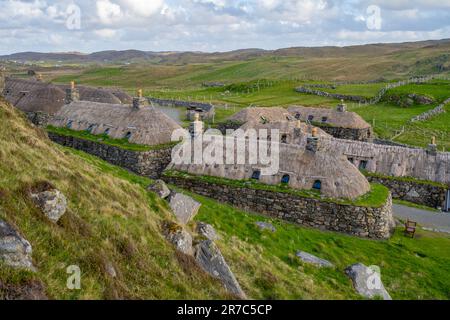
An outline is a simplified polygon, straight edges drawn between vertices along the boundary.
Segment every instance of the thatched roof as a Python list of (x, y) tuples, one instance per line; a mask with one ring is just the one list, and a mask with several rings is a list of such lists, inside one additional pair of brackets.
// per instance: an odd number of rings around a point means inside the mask
[[(288, 108), (290, 114), (297, 119), (304, 121), (308, 121), (329, 124), (333, 126), (347, 128), (364, 129), (372, 127), (363, 119), (357, 114), (353, 112), (340, 112), (335, 109), (323, 108), (318, 108), (298, 106), (293, 106)], [(309, 120), (312, 115), (313, 120)]]
[(37, 81), (33, 81), (22, 79), (10, 78), (6, 78), (4, 91), (3, 93), (6, 99), (12, 104), (21, 110), (27, 112), (44, 112), (50, 114), (56, 113), (64, 103), (65, 94), (63, 90), (51, 84)]
[(265, 123), (257, 122), (248, 122), (241, 126), (239, 129), (246, 131), (250, 129), (255, 129), (257, 132), (262, 129), (265, 129), (269, 131), (274, 129), (279, 131), (280, 137), (284, 134), (289, 136), (288, 143), (296, 143), (296, 140), (300, 137), (305, 137), (312, 134), (313, 129), (315, 128), (317, 133), (317, 137), (322, 137), (331, 138), (331, 136), (321, 129), (305, 123), (300, 121), (289, 121), (277, 121)]
[(293, 119), (292, 115), (284, 108), (276, 107), (249, 107), (242, 110), (229, 118), (229, 120), (242, 123), (245, 123), (250, 121), (253, 122), (279, 121), (283, 121)]
[(109, 89), (110, 88), (106, 89), (110, 92), (121, 101), (122, 104), (132, 104), (132, 98), (130, 95), (123, 91), (119, 89), (115, 88)]
[[(84, 86), (78, 85), (76, 87), (79, 93), (79, 99), (85, 101), (97, 102), (101, 103), (120, 104), (122, 103), (120, 99), (113, 94), (112, 92), (107, 89)], [(70, 85), (57, 85), (65, 91), (66, 89), (70, 88)]]
[(89, 129), (92, 134), (101, 134), (106, 133), (112, 138), (119, 139), (124, 138), (129, 134), (129, 141), (136, 144), (155, 145), (171, 142), (171, 135), (174, 130), (181, 128), (175, 121), (163, 113), (151, 107), (144, 107), (137, 109), (133, 108), (129, 105), (115, 104), (108, 104), (85, 101), (76, 101), (62, 107), (60, 111), (56, 114), (51, 124), (58, 127), (66, 127), (70, 124), (71, 129), (80, 131)]
[[(6, 78), (3, 94), (8, 101), (23, 111), (32, 112), (40, 111), (52, 114), (57, 112), (64, 104), (65, 91), (71, 85), (57, 85), (34, 80), (13, 78)], [(88, 101), (115, 104), (132, 104), (132, 97), (119, 89), (112, 88), (112, 89), (99, 88), (84, 86), (77, 86), (81, 100)]]
[(21, 110), (27, 112), (37, 112), (35, 111), (43, 112), (49, 114), (53, 114), (57, 112), (61, 107), (64, 103), (65, 99), (65, 93), (60, 88), (50, 85), (36, 89), (26, 94), (20, 99), (17, 101), (15, 106)]
[[(311, 190), (316, 181), (320, 181), (322, 186), (321, 193), (328, 197), (337, 198), (354, 199), (365, 194), (370, 191), (370, 185), (366, 179), (355, 166), (350, 163), (345, 156), (336, 153), (333, 148), (325, 146), (314, 153), (310, 151), (306, 150), (306, 135), (301, 145), (289, 144), (279, 144), (279, 169), (276, 174), (268, 176), (261, 176), (260, 182), (271, 185), (279, 185), (284, 175), (289, 175), (289, 186), (294, 189), (302, 189)], [(172, 162), (168, 168), (196, 175), (203, 175), (220, 177), (237, 180), (243, 180), (250, 179), (255, 171), (269, 166), (258, 164), (253, 165), (249, 164), (228, 165), (224, 164), (209, 165), (205, 164), (179, 164)], [(204, 145), (214, 148), (214, 146), (220, 147), (219, 141), (226, 138), (218, 138)], [(249, 159), (248, 149), (246, 149), (246, 159)], [(224, 149), (223, 153), (224, 155), (223, 163), (225, 163), (225, 157), (226, 153)], [(175, 148), (182, 148), (182, 144)], [(235, 154), (235, 164), (237, 151)]]

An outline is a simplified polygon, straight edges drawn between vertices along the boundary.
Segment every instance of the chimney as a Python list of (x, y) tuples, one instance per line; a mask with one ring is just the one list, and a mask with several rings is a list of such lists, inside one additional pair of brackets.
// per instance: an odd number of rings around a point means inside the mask
[(43, 81), (43, 78), (41, 73), (38, 73), (36, 76), (36, 81), (41, 82)]
[(307, 137), (307, 139), (306, 150), (312, 152), (312, 153), (316, 153), (318, 151), (319, 147), (319, 138), (317, 135), (318, 131), (316, 127), (315, 126), (312, 130), (312, 135)]
[(299, 119), (296, 123), (296, 127), (294, 129), (294, 137), (299, 138), (297, 137), (301, 137), (302, 133), (301, 126), (301, 122)]
[(190, 125), (189, 130), (190, 133), (192, 138), (194, 138), (198, 137), (203, 134), (204, 128), (204, 124), (201, 120), (200, 122), (200, 115), (197, 113), (195, 113), (194, 120)]
[(346, 108), (347, 108), (346, 104), (345, 104), (343, 99), (341, 99), (341, 103), (337, 106), (337, 111), (340, 112), (346, 112)]
[(71, 81), (70, 88), (66, 89), (66, 96), (65, 103), (68, 104), (75, 101), (79, 101), (79, 94), (78, 90), (75, 85), (75, 81)]
[(145, 100), (143, 97), (142, 89), (139, 89), (137, 92), (137, 97), (134, 97), (133, 100), (132, 105), (133, 109), (139, 109), (144, 106), (146, 101)]
[(431, 142), (428, 146), (426, 151), (428, 155), (436, 156), (437, 154), (437, 148), (436, 139), (433, 135)]

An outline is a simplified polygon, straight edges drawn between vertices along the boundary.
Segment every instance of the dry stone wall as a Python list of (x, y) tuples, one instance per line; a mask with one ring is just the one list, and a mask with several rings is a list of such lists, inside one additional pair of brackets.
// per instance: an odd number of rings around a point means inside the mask
[(411, 181), (398, 180), (387, 177), (366, 176), (369, 182), (379, 183), (389, 188), (392, 194), (393, 198), (407, 201), (421, 205), (423, 205), (435, 208), (444, 208), (446, 199), (447, 189), (446, 187)]
[(393, 225), (392, 206), (392, 199), (390, 194), (383, 207), (373, 208), (339, 204), (327, 202), (311, 198), (306, 198), (291, 194), (279, 192), (252, 189), (211, 183), (193, 178), (166, 176), (162, 175), (165, 181), (195, 193), (212, 198), (221, 202), (228, 203), (245, 211), (256, 212), (272, 217), (282, 219), (287, 221), (325, 230), (335, 231), (362, 237), (385, 239), (390, 237)]
[(137, 174), (155, 179), (160, 177), (163, 170), (167, 167), (171, 160), (172, 147), (167, 147), (160, 149), (145, 151), (131, 151), (93, 141), (67, 136), (60, 135), (50, 132), (48, 132), (49, 138), (58, 144), (80, 150), (98, 157), (110, 163), (127, 169)]

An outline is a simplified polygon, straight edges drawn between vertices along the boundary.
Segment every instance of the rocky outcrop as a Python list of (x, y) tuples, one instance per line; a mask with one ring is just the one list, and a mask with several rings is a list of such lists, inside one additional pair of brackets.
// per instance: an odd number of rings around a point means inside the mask
[(51, 190), (45, 191), (37, 193), (32, 193), (31, 198), (49, 220), (54, 223), (57, 223), (59, 220), (65, 213), (67, 209), (67, 199), (59, 190), (53, 189)]
[(183, 253), (187, 255), (193, 255), (193, 249), (192, 245), (193, 241), (190, 233), (183, 229), (183, 227), (171, 222), (166, 222), (163, 228), (163, 233), (165, 237), (169, 242), (175, 246), (176, 250)]
[(226, 262), (220, 251), (214, 243), (210, 240), (206, 240), (199, 243), (195, 248), (195, 258), (198, 264), (202, 269), (213, 277), (219, 279), (224, 285), (227, 290), (231, 293), (237, 297), (241, 299), (246, 299), (246, 295), (241, 288), (236, 278)]
[(296, 255), (299, 259), (305, 263), (312, 264), (319, 267), (334, 267), (334, 265), (330, 262), (324, 259), (319, 258), (313, 255), (303, 251), (298, 251), (296, 254)]
[(147, 188), (147, 190), (155, 193), (161, 198), (163, 199), (168, 198), (171, 192), (169, 188), (167, 186), (164, 181), (160, 180), (157, 180)]
[(258, 221), (258, 222), (255, 223), (257, 227), (261, 230), (268, 230), (272, 232), (276, 232), (276, 228), (270, 223)]
[(220, 237), (217, 233), (213, 226), (210, 225), (203, 222), (199, 222), (198, 221), (196, 230), (199, 235), (208, 239), (212, 241), (215, 241), (220, 239)]
[(392, 300), (389, 294), (386, 290), (381, 280), (381, 276), (379, 272), (374, 268), (370, 268), (361, 263), (357, 263), (348, 267), (345, 271), (347, 275), (352, 281), (354, 287), (359, 294), (364, 297), (369, 299), (378, 298), (382, 298), (385, 300)]
[(34, 271), (35, 269), (33, 265), (31, 256), (32, 252), (32, 248), (30, 243), (25, 239), (10, 225), (4, 221), (0, 220), (0, 260), (8, 266), (15, 268), (26, 269)]
[(186, 224), (197, 214), (201, 204), (190, 197), (185, 195), (181, 193), (175, 193), (170, 196), (169, 204), (178, 221), (183, 224)]

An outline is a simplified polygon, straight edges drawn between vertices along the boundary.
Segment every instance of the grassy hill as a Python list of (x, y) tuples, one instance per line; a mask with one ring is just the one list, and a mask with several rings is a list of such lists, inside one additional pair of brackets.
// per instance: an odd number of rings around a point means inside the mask
[[(179, 257), (161, 235), (160, 225), (163, 220), (171, 218), (166, 205), (144, 189), (150, 181), (134, 176), (130, 176), (128, 172), (106, 164), (88, 163), (79, 156), (50, 142), (42, 131), (31, 127), (23, 117), (1, 98), (0, 103), (0, 192), (0, 218), (16, 226), (33, 247), (33, 260), (38, 270), (36, 274), (13, 271), (0, 265), (0, 281), (4, 286), (11, 286), (19, 290), (36, 281), (42, 283), (48, 296), (55, 299), (101, 299), (106, 298), (165, 299), (227, 298), (221, 285)], [(26, 192), (30, 187), (45, 182), (51, 183), (65, 194), (69, 202), (69, 209), (57, 226), (45, 220), (31, 202)], [(71, 291), (66, 288), (67, 273), (66, 268), (70, 265), (78, 265), (82, 270), (81, 291)], [(104, 270), (108, 264), (113, 265), (118, 275), (114, 280)]]

